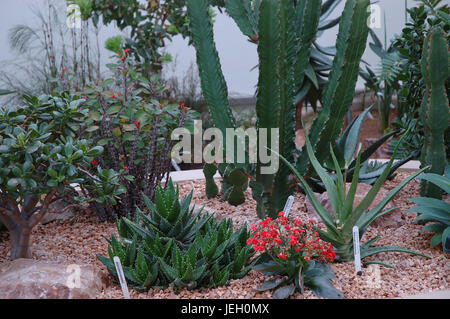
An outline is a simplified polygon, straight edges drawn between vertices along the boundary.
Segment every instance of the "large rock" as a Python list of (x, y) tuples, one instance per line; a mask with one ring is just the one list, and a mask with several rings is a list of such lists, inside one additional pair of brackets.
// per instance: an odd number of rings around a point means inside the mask
[(85, 299), (92, 298), (101, 293), (106, 284), (106, 279), (104, 275), (101, 271), (90, 265), (67, 265), (50, 263), (28, 259), (17, 259), (17, 260), (0, 265), (0, 299)]
[(70, 220), (76, 217), (77, 213), (77, 209), (73, 208), (66, 209), (69, 204), (63, 199), (59, 199), (53, 203), (49, 206), (49, 210), (43, 217), (40, 222), (40, 223), (44, 225), (54, 221), (57, 221), (62, 222)]
[[(397, 209), (383, 216), (376, 219), (371, 225), (377, 227), (398, 227), (402, 225), (403, 221), (403, 216), (400, 210)], [(364, 183), (359, 183), (357, 186), (357, 191), (355, 195), (354, 203), (353, 207), (355, 208), (360, 203), (370, 190), (372, 186)], [(327, 210), (332, 216), (333, 214), (331, 204), (329, 200), (327, 192), (321, 193), (315, 193), (315, 194), (319, 201)], [(369, 207), (369, 211), (372, 208), (388, 195), (389, 191), (385, 188), (381, 187), (374, 200)], [(307, 197), (305, 202), (308, 214), (313, 218), (317, 220), (318, 216)], [(385, 211), (394, 207), (393, 203), (391, 200), (385, 207), (382, 211)], [(346, 191), (350, 188), (351, 183), (346, 183)]]

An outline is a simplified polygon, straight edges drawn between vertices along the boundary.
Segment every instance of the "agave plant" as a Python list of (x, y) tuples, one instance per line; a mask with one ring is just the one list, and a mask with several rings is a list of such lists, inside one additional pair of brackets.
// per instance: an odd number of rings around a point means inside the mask
[[(419, 214), (415, 221), (420, 224), (429, 224), (422, 228), (422, 231), (427, 231), (437, 233), (432, 237), (430, 245), (433, 247), (441, 243), (444, 249), (447, 238), (450, 237), (450, 203), (435, 198), (423, 197), (418, 197), (409, 200), (417, 205), (409, 209), (407, 212), (417, 212)], [(431, 173), (424, 174), (418, 177), (424, 181), (425, 180), (433, 184), (442, 189), (443, 192), (450, 194), (450, 165), (447, 165), (444, 176)]]
[[(333, 149), (339, 168), (342, 173), (346, 170), (346, 182), (351, 182), (356, 166), (356, 158), (354, 158), (358, 143), (360, 131), (365, 118), (371, 110), (373, 106), (371, 106), (354, 119), (337, 141)], [(358, 181), (361, 183), (371, 184), (375, 183), (376, 179), (382, 174), (388, 163), (380, 163), (376, 161), (369, 161), (369, 159), (380, 147), (392, 137), (399, 133), (400, 129), (386, 134), (374, 142), (366, 149), (361, 154)], [(410, 154), (392, 165), (387, 178), (390, 179), (394, 177), (394, 172), (401, 166), (410, 160), (416, 154)], [(325, 191), (324, 184), (316, 177), (312, 176), (307, 180), (313, 188), (319, 191)], [(337, 175), (332, 173), (336, 170), (332, 156), (331, 156), (322, 164), (335, 179)]]
[[(337, 255), (336, 260), (347, 261), (353, 259), (353, 245), (352, 230), (354, 226), (358, 226), (360, 239), (370, 224), (376, 219), (392, 211), (393, 209), (382, 211), (385, 207), (402, 188), (413, 179), (423, 172), (427, 167), (420, 170), (405, 179), (390, 192), (387, 196), (371, 209), (368, 209), (374, 200), (379, 190), (385, 181), (389, 173), (393, 163), (392, 157), (370, 190), (359, 204), (354, 209), (354, 201), (357, 188), (361, 156), (361, 152), (359, 149), (355, 166), (355, 170), (349, 190), (347, 192), (345, 182), (347, 172), (342, 173), (340, 167), (333, 150), (330, 145), (330, 152), (335, 166), (337, 178), (333, 179), (320, 164), (313, 151), (308, 135), (306, 133), (306, 146), (312, 165), (319, 176), (328, 193), (332, 207), (333, 214), (330, 214), (320, 203), (307, 183), (295, 168), (286, 159), (281, 156), (280, 157), (291, 170), (299, 180), (314, 208), (326, 227), (326, 231), (317, 229), (322, 239), (331, 243)], [(361, 244), (361, 259), (381, 252), (396, 251), (419, 255), (430, 258), (422, 254), (405, 248), (394, 246), (371, 247), (379, 237), (377, 236)], [(368, 261), (363, 264), (377, 263), (390, 267), (393, 265), (379, 261)]]

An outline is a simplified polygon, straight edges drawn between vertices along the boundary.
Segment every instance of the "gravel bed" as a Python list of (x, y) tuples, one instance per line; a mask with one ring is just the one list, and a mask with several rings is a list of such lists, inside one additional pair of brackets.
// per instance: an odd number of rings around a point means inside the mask
[[(433, 233), (424, 233), (420, 231), (422, 226), (414, 224), (415, 214), (403, 214), (404, 222), (399, 228), (369, 227), (361, 241), (380, 235), (376, 245), (396, 245), (415, 250), (432, 257), (430, 259), (396, 252), (382, 253), (370, 258), (390, 263), (395, 266), (395, 269), (379, 266), (364, 268), (361, 277), (355, 274), (353, 262), (332, 264), (336, 276), (333, 280), (333, 284), (344, 293), (344, 298), (393, 298), (445, 289), (449, 289), (450, 271), (449, 254), (443, 254), (441, 245), (432, 249), (429, 244)], [(114, 222), (101, 223), (93, 216), (87, 213), (81, 213), (76, 220), (62, 223), (56, 221), (46, 225), (39, 225), (34, 229), (32, 250), (34, 259), (63, 263), (94, 264), (106, 274), (108, 270), (96, 259), (96, 254), (107, 255), (107, 244), (104, 238), (117, 233)], [(251, 271), (244, 278), (230, 281), (229, 285), (213, 289), (206, 289), (190, 291), (184, 289), (175, 294), (172, 288), (142, 292), (130, 291), (131, 298), (187, 298), (191, 299), (212, 298), (226, 299), (271, 298), (271, 292), (260, 293), (254, 289), (268, 278), (257, 272)], [(183, 196), (194, 190), (193, 202), (200, 207), (204, 205), (210, 210), (214, 210), (219, 218), (233, 218), (235, 228), (246, 224), (250, 225), (258, 221), (255, 211), (255, 203), (251, 198), (251, 191), (247, 190), (247, 200), (245, 204), (235, 207), (220, 201), (219, 197), (212, 199), (206, 199), (204, 181), (179, 183), (181, 196)], [(406, 199), (419, 196), (419, 185), (413, 180), (394, 198), (394, 205), (404, 212), (413, 205)], [(304, 202), (304, 195), (297, 193), (291, 213), (293, 217), (308, 218)], [(107, 287), (98, 298), (122, 298), (121, 288), (110, 280)], [(8, 260), (9, 246), (9, 235), (4, 231), (0, 236), (0, 264)], [(389, 190), (393, 188), (409, 174), (399, 173), (393, 180), (386, 182), (385, 187)], [(303, 295), (297, 292), (290, 298), (299, 299), (316, 299), (308, 289)]]

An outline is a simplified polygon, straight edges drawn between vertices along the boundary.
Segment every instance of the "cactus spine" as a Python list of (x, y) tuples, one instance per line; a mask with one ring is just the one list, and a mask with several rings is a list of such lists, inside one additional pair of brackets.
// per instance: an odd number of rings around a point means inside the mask
[[(270, 142), (270, 128), (279, 128), (279, 153), (291, 162), (295, 161), (295, 93), (302, 84), (310, 56), (310, 47), (317, 33), (321, 9), (321, 1), (315, 0), (296, 1), (288, 0), (226, 0), (226, 11), (236, 22), (241, 31), (253, 41), (258, 43), (259, 67), (258, 91), (256, 111), (258, 117), (257, 129), (267, 128)], [(329, 145), (337, 140), (346, 113), (352, 102), (361, 57), (364, 50), (368, 33), (367, 23), (369, 0), (348, 0), (341, 19), (337, 44), (337, 51), (330, 76), (330, 81), (325, 90), (323, 108), (313, 126), (310, 136), (313, 145), (318, 147), (318, 158), (325, 159), (329, 154)], [(208, 13), (207, 0), (187, 0), (188, 15), (193, 42), (197, 52), (197, 62), (200, 72), (202, 89), (215, 125), (225, 134), (226, 128), (235, 128), (235, 122), (227, 101), (227, 90), (212, 36), (212, 27)], [(288, 196), (292, 193), (289, 177), (290, 171), (282, 162), (279, 169), (275, 174), (261, 174), (262, 163), (258, 162), (256, 168), (235, 163), (244, 173), (252, 174), (251, 188), (253, 196), (257, 203), (258, 217), (275, 216), (277, 211), (282, 209)], [(302, 174), (306, 173), (310, 162), (307, 154), (301, 154), (299, 163)], [(268, 148), (275, 146), (269, 143)]]
[[(449, 69), (449, 61), (448, 46), (445, 35), (440, 27), (435, 27), (430, 30), (423, 47), (421, 66), (422, 73), (425, 80), (426, 88), (420, 112), (424, 128), (425, 136), (425, 140), (422, 151), (421, 158), (422, 166), (431, 165), (429, 173), (434, 173), (439, 175), (443, 175), (448, 159), (446, 158), (445, 141), (444, 136), (449, 127), (449, 102), (446, 90), (446, 82), (450, 74)], [(439, 187), (426, 181), (422, 181), (421, 188), (421, 195), (427, 197), (442, 198), (442, 192)]]

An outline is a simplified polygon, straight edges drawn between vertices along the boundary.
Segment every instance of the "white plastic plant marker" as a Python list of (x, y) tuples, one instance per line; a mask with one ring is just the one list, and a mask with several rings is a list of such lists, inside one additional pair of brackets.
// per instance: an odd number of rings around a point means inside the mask
[(294, 197), (292, 195), (290, 196), (289, 196), (287, 200), (283, 211), (284, 211), (284, 217), (288, 217), (289, 214), (292, 207), (294, 201)]
[(125, 299), (130, 299), (130, 297), (128, 287), (124, 275), (121, 263), (119, 257), (115, 256), (113, 259), (120, 283), (123, 294)]
[(354, 256), (354, 260), (356, 272), (359, 276), (360, 275), (362, 274), (361, 267), (360, 245), (359, 232), (359, 228), (356, 226), (354, 226), (352, 230), (353, 232), (353, 240)]

